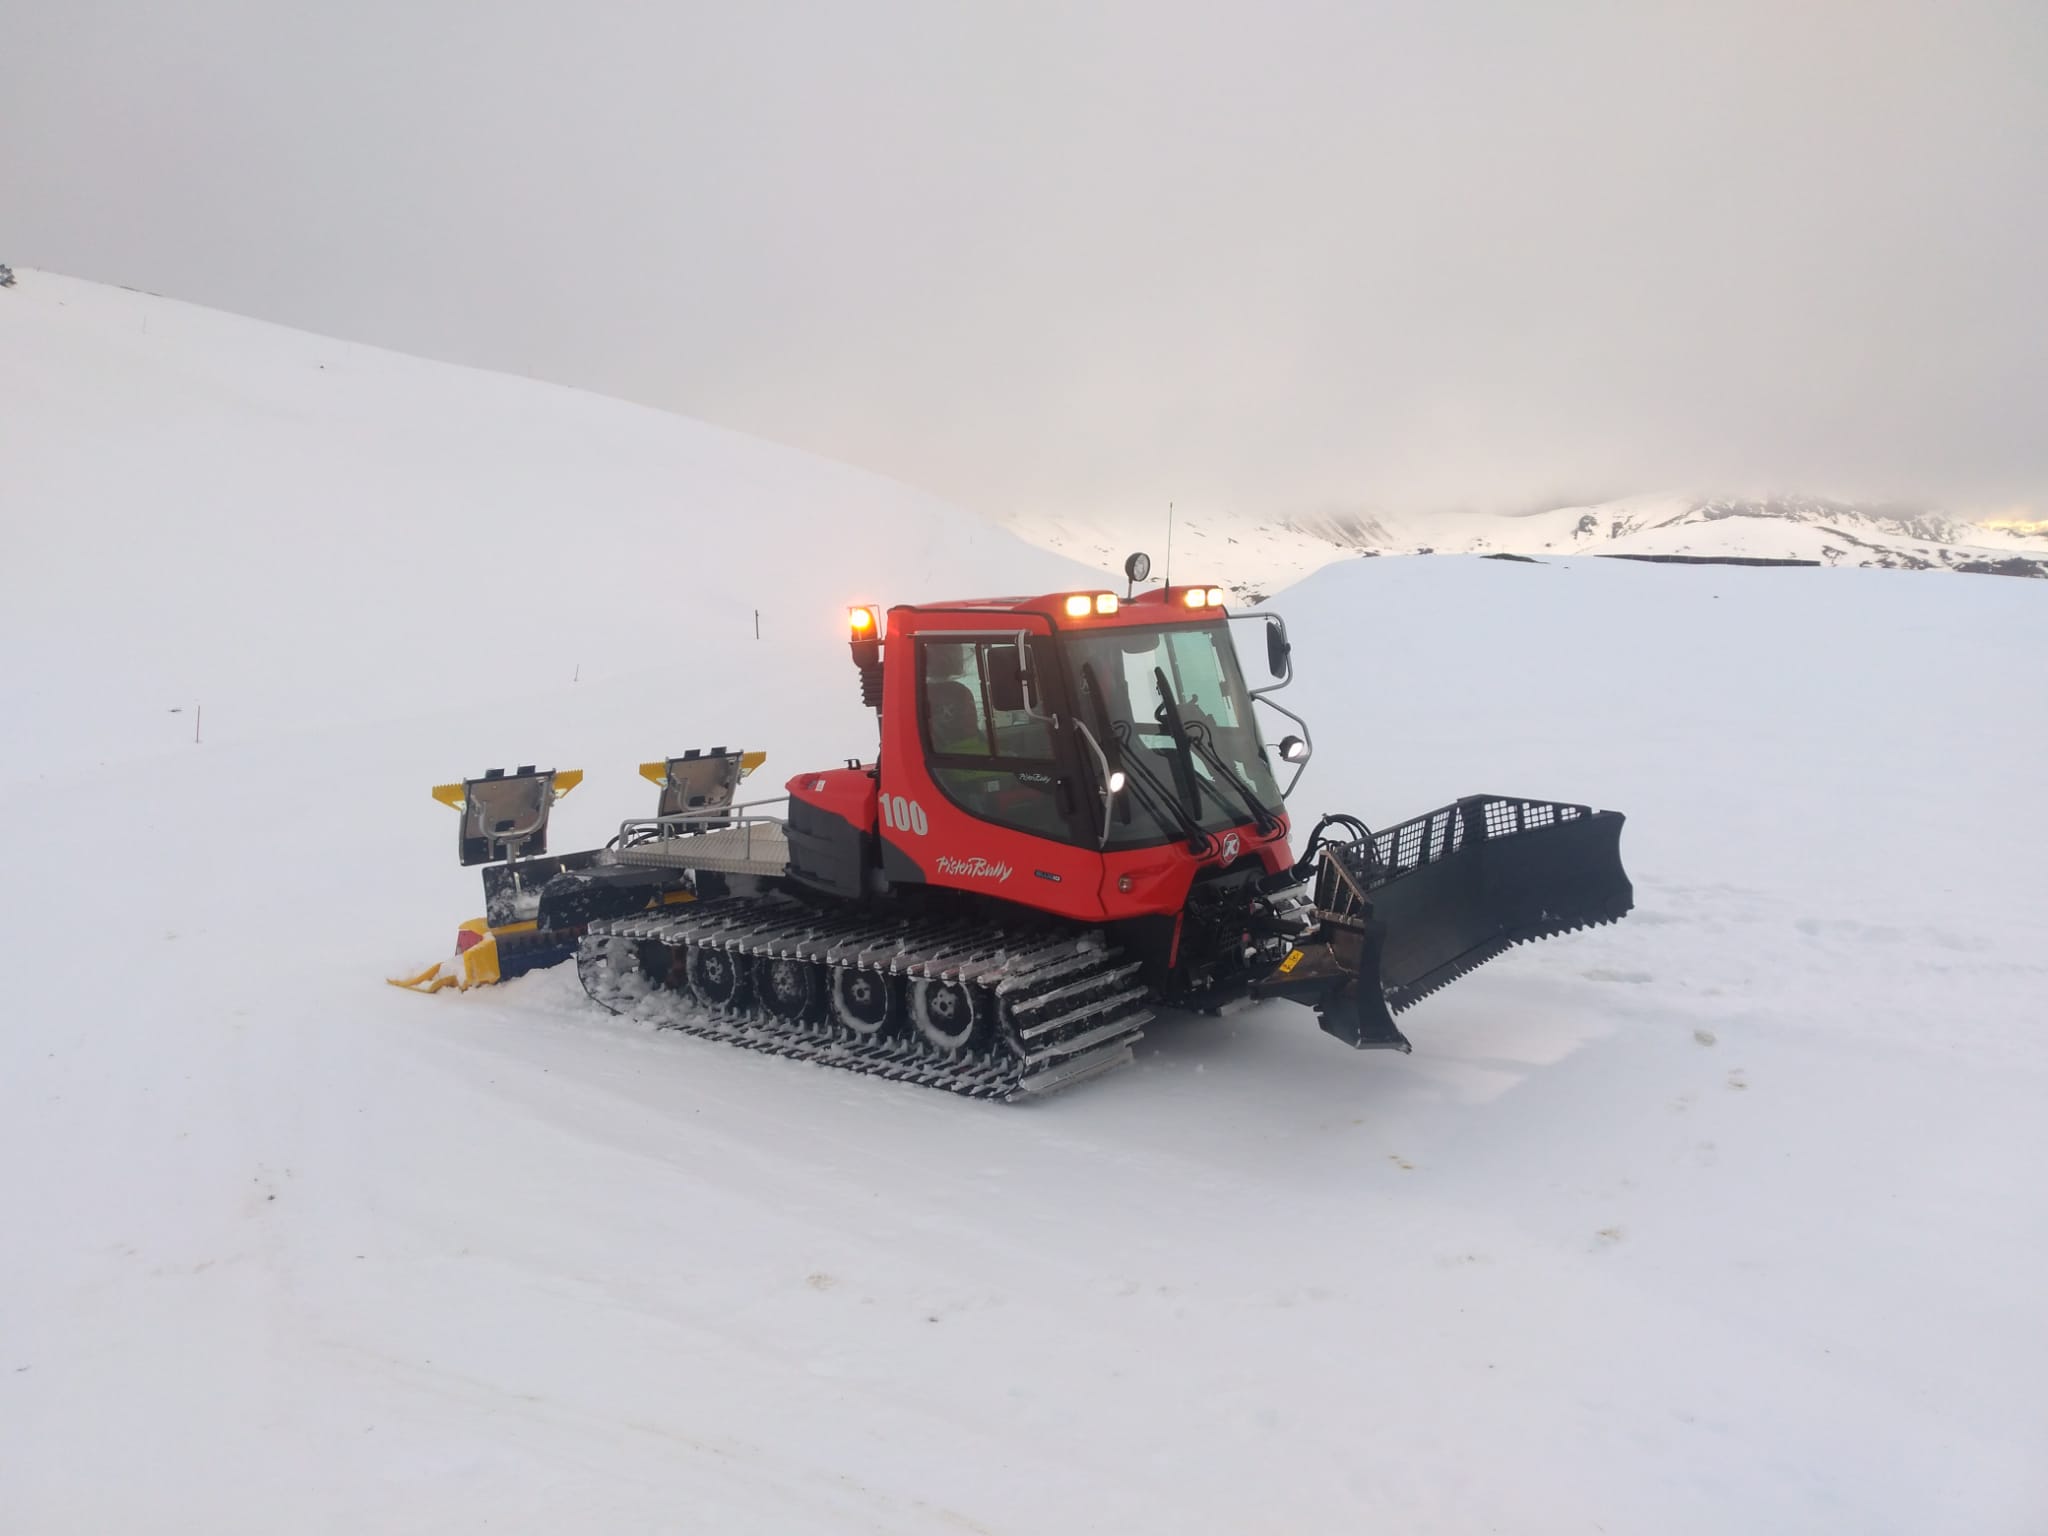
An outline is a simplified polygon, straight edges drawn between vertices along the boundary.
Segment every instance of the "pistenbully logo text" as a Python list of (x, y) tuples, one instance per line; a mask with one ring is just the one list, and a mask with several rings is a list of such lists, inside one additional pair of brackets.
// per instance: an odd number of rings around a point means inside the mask
[(958, 858), (946, 855), (938, 855), (936, 861), (939, 871), (954, 876), (988, 879), (1001, 883), (1007, 881), (1013, 873), (1012, 866), (1001, 862), (993, 862), (983, 857)]

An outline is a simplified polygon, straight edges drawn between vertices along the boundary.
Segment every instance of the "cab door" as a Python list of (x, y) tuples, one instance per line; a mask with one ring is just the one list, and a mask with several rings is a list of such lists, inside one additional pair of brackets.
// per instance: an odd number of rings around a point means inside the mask
[(1082, 810), (1085, 792), (1074, 771), (1071, 745), (1049, 719), (1024, 708), (1005, 685), (1005, 673), (1014, 678), (1020, 620), (1005, 614), (1002, 628), (944, 628), (892, 638), (885, 690), (888, 746), (882, 756), (879, 806), (884, 870), (889, 877), (972, 891), (1028, 907), (1086, 919), (1100, 918), (1101, 857)]

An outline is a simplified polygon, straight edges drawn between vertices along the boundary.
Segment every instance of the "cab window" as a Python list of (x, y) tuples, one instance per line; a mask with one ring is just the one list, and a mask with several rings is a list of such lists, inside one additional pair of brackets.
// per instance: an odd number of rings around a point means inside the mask
[(1047, 836), (1066, 838), (1071, 834), (1060, 801), (1050, 726), (1025, 711), (994, 709), (989, 684), (989, 653), (1014, 650), (1014, 639), (1003, 639), (923, 641), (919, 644), (919, 711), (931, 775), (948, 798), (977, 819)]
[(920, 703), (930, 750), (937, 755), (992, 757), (994, 751), (986, 725), (980, 646), (973, 643), (926, 643)]

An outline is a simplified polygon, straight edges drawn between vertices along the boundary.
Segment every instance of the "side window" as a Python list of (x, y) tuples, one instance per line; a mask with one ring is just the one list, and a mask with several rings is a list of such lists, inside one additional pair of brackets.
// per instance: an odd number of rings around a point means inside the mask
[[(931, 641), (920, 644), (920, 702), (933, 779), (951, 801), (979, 820), (1065, 840), (1072, 835), (1069, 818), (1061, 806), (1050, 726), (1023, 710), (993, 710), (987, 685), (989, 652), (1012, 642)], [(961, 759), (984, 759), (986, 765), (970, 765)]]
[[(1032, 716), (1026, 709), (1003, 710), (995, 706), (995, 690), (984, 689), (984, 695), (989, 701), (988, 719), (997, 757), (1049, 763), (1053, 757), (1053, 745), (1049, 721)], [(984, 676), (989, 674), (992, 658), (1007, 659), (1014, 669), (1016, 661), (1014, 644), (982, 646), (981, 653)]]
[(992, 751), (985, 721), (979, 647), (973, 643), (932, 642), (923, 647), (921, 702), (928, 739), (935, 754), (950, 756), (991, 756)]

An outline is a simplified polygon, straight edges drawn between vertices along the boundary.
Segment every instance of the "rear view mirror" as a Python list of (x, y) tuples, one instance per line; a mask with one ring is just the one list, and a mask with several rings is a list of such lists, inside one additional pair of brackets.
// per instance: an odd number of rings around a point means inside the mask
[(1017, 645), (991, 647), (986, 653), (988, 697), (991, 709), (1001, 712), (1016, 712), (1026, 709), (1026, 695), (1021, 654)]
[(1268, 615), (1267, 620), (1267, 658), (1269, 670), (1275, 680), (1284, 681), (1291, 675), (1291, 648), (1284, 621), (1276, 615)]

